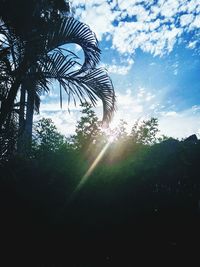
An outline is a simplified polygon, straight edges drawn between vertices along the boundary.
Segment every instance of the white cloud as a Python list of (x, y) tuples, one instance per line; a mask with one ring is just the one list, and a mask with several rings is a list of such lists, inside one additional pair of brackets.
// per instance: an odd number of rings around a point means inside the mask
[[(117, 93), (117, 110), (114, 116), (113, 122), (111, 124), (112, 127), (117, 126), (121, 118), (129, 124), (127, 130), (130, 132), (132, 126), (137, 119), (148, 119), (151, 117), (156, 117), (159, 121), (160, 134), (163, 134), (177, 138), (184, 138), (192, 134), (200, 134), (200, 105), (195, 105), (188, 109), (178, 111), (169, 103), (171, 110), (166, 107), (166, 101), (164, 101), (167, 93), (169, 92), (167, 88), (163, 88), (162, 90), (156, 92), (156, 94), (146, 88), (138, 88), (133, 95), (131, 88), (122, 93)], [(42, 117), (51, 118), (54, 122), (61, 133), (68, 136), (74, 133), (76, 124), (81, 115), (81, 110), (80, 106), (75, 107), (71, 104), (71, 110), (70, 114), (66, 109), (61, 110), (59, 104), (60, 103), (48, 103), (44, 104), (41, 104), (41, 111), (39, 116), (35, 116), (35, 121)], [(99, 119), (102, 119), (102, 104), (100, 100), (94, 109)], [(63, 104), (67, 106), (67, 102)]]
[(162, 16), (170, 18), (176, 15), (178, 11), (179, 7), (179, 1), (174, 0), (170, 0), (164, 1), (166, 0), (160, 0), (159, 2), (158, 0), (158, 5), (160, 9), (160, 12)]
[[(113, 124), (116, 125), (119, 121), (122, 118), (129, 123), (129, 127), (131, 127), (134, 121), (139, 117), (143, 117), (147, 109), (147, 105), (149, 108), (155, 96), (150, 92), (149, 92), (144, 88), (138, 88), (136, 96), (132, 95), (131, 89), (127, 89), (125, 93), (116, 93), (117, 101), (117, 110), (114, 116)], [(49, 103), (41, 103), (40, 114), (41, 115), (35, 116), (35, 121), (42, 117), (47, 117), (52, 119), (60, 131), (65, 135), (69, 135), (74, 133), (76, 123), (80, 116), (81, 106), (74, 107), (72, 103), (70, 107), (71, 112), (69, 113), (67, 108), (67, 102), (62, 103), (64, 108), (61, 111), (59, 101), (55, 102)], [(99, 118), (102, 119), (102, 105), (101, 101), (98, 101), (97, 105), (94, 109)]]
[(195, 114), (198, 112), (200, 112), (200, 106), (196, 105), (194, 105), (193, 107), (192, 105), (191, 111)]
[(158, 118), (159, 118), (159, 123), (161, 131), (161, 133), (170, 136), (177, 138), (184, 138), (189, 136), (193, 134), (199, 134), (200, 132), (200, 113), (194, 113), (193, 107), (179, 112), (172, 111), (170, 112), (165, 112), (161, 114)]
[(126, 75), (128, 73), (132, 66), (134, 62), (132, 59), (128, 59), (126, 60), (126, 64), (125, 66), (122, 62), (122, 64), (102, 64), (102, 67), (106, 68), (107, 70), (110, 74), (112, 73), (122, 75)]
[(150, 116), (154, 116), (155, 112), (159, 106), (158, 102), (162, 99), (162, 95), (160, 95), (158, 91), (157, 95), (156, 95), (146, 89), (147, 88), (139, 87), (134, 94), (132, 93), (131, 89), (127, 89), (125, 93), (117, 93), (117, 110), (114, 116), (113, 123), (112, 121), (111, 126), (116, 127), (120, 120), (121, 119), (125, 120), (128, 124), (127, 129), (130, 133), (130, 131), (134, 123), (137, 119), (145, 119), (149, 117)]
[(175, 111), (169, 111), (165, 112), (161, 112), (162, 116), (165, 117), (172, 117), (170, 118), (175, 117), (181, 116)]
[(77, 121), (80, 116), (78, 112), (73, 112), (69, 113), (66, 111), (61, 110), (57, 111), (43, 111), (43, 109), (40, 113), (40, 115), (36, 115), (34, 118), (34, 121), (37, 121), (43, 117), (52, 119), (60, 133), (61, 133), (66, 136), (68, 136), (74, 133), (76, 124)]
[(196, 47), (197, 41), (196, 39), (195, 41), (193, 41), (189, 42), (188, 46), (187, 47), (191, 49), (194, 49)]
[(190, 28), (188, 29), (192, 30), (196, 28), (200, 28), (200, 13), (199, 15), (195, 17), (194, 21), (190, 24)]
[[(94, 0), (90, 2), (86, 2), (85, 9), (81, 11), (80, 15), (82, 20), (91, 27), (91, 28), (96, 34), (98, 39), (101, 40), (104, 34), (112, 32), (113, 27), (112, 24), (113, 19), (114, 21), (115, 15), (111, 10), (109, 4), (105, 1), (94, 1)], [(94, 7), (95, 4), (95, 9)]]
[[(60, 103), (58, 99), (55, 99), (55, 101), (49, 102), (41, 103), (40, 108), (41, 111), (60, 111), (61, 109)], [(63, 101), (62, 104), (62, 109), (63, 111), (74, 110), (79, 110), (81, 109), (78, 103), (77, 104), (76, 106), (72, 103), (67, 104), (69, 103), (67, 101)]]
[(132, 126), (137, 119), (146, 120), (152, 117), (158, 118), (159, 123), (160, 135), (162, 134), (176, 138), (180, 138), (179, 139), (187, 137), (192, 134), (200, 134), (200, 106), (198, 105), (193, 106), (190, 108), (180, 111), (175, 110), (175, 107), (171, 110), (164, 105), (163, 106), (165, 96), (168, 92), (167, 88), (163, 88), (163, 90), (159, 92), (155, 95), (150, 91), (145, 88), (138, 88), (137, 93), (133, 95), (129, 89), (123, 94), (118, 94), (117, 97), (118, 105), (118, 109), (114, 117), (113, 126), (116, 126), (119, 122), (121, 118), (128, 122), (128, 126), (127, 130), (130, 132)]
[(105, 67), (110, 74), (112, 73), (122, 75), (126, 75), (130, 69), (131, 67), (132, 66), (127, 66), (111, 65), (105, 65), (105, 64), (101, 66)]
[(181, 16), (180, 19), (180, 24), (182, 27), (187, 26), (193, 21), (194, 17), (194, 15), (192, 14), (185, 14)]
[[(140, 48), (144, 51), (156, 55), (162, 55), (166, 53), (170, 53), (177, 41), (181, 38), (183, 33), (199, 29), (200, 27), (200, 5), (199, 0), (193, 0), (189, 1), (183, 0), (159, 0), (157, 4), (153, 1), (146, 0), (144, 1), (137, 0), (127, 1), (121, 0), (115, 1), (99, 0), (84, 1), (82, 0), (76, 0), (72, 2), (74, 6), (79, 6), (77, 15), (80, 16), (80, 19), (85, 22), (96, 32), (99, 39), (102, 40), (108, 33), (112, 40), (113, 48), (117, 49), (122, 54), (128, 53), (133, 54), (136, 49)], [(179, 19), (180, 25), (176, 24)], [(82, 8), (79, 7), (81, 3)], [(128, 17), (128, 21), (123, 21), (127, 19)]]

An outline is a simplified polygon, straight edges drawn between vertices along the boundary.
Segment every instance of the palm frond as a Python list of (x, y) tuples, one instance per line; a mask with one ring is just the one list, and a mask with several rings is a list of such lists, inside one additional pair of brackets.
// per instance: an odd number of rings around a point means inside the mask
[[(68, 55), (65, 55), (59, 50), (51, 54), (46, 56), (46, 57), (41, 60), (40, 61), (41, 74), (43, 75), (45, 79), (43, 79), (45, 86), (45, 81), (49, 81), (46, 78), (46, 73), (52, 77), (56, 77), (57, 80), (60, 84), (60, 105), (62, 109), (62, 79), (59, 78), (64, 76), (76, 66), (80, 66), (80, 64), (75, 60), (78, 58), (75, 54), (70, 52), (70, 50)], [(41, 81), (37, 81), (40, 82), (41, 84)]]
[(87, 72), (82, 72), (78, 71), (69, 73), (62, 76), (58, 71), (56, 77), (53, 72), (46, 72), (46, 77), (50, 79), (57, 79), (60, 83), (60, 84), (67, 93), (69, 98), (73, 98), (76, 103), (76, 96), (81, 103), (89, 99), (94, 107), (97, 103), (97, 98), (101, 99), (103, 106), (103, 120), (108, 122), (111, 120), (113, 113), (115, 109), (115, 94), (112, 82), (106, 71), (102, 68), (94, 68)]
[(46, 57), (44, 62), (41, 64), (43, 71), (49, 70), (48, 71), (48, 72), (55, 76), (58, 75), (63, 76), (71, 70), (75, 65), (79, 65), (79, 63), (70, 55), (66, 55), (66, 56), (61, 53), (60, 53), (54, 52), (56, 53), (51, 54), (47, 57)]
[(61, 46), (66, 44), (73, 43), (80, 45), (84, 52), (85, 60), (82, 69), (94, 68), (100, 59), (100, 50), (98, 46), (98, 42), (96, 36), (92, 30), (85, 24), (76, 20), (72, 17), (62, 18), (62, 19), (56, 23), (49, 25), (49, 30), (47, 30), (47, 36), (43, 39), (47, 40), (46, 42), (46, 51), (49, 52)]

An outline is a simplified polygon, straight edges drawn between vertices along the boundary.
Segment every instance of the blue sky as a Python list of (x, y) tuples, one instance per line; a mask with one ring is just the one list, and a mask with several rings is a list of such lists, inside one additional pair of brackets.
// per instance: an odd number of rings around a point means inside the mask
[[(137, 119), (147, 119), (153, 116), (158, 118), (161, 134), (181, 138), (196, 132), (200, 138), (200, 4), (199, 0), (186, 1), (182, 0), (146, 0), (142, 1), (132, 0), (73, 0), (72, 5), (75, 17), (88, 25), (96, 33), (102, 52), (101, 65), (107, 69), (113, 81), (117, 97), (117, 111), (114, 117), (113, 126), (121, 119), (126, 120), (130, 128)], [(62, 133), (67, 134), (73, 133), (76, 122), (80, 115), (80, 108), (72, 106), (70, 115), (66, 103), (60, 111), (58, 94), (56, 85), (50, 95), (42, 97), (41, 112), (40, 116), (51, 117)], [(100, 117), (102, 116), (102, 108), (100, 102), (95, 110)], [(81, 54), (79, 47), (75, 47), (75, 53)]]

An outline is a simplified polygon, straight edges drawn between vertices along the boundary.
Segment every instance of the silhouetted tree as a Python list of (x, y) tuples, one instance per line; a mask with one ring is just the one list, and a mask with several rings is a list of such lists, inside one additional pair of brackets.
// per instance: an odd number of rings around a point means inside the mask
[(34, 130), (33, 134), (34, 140), (34, 144), (33, 149), (34, 149), (36, 153), (44, 154), (57, 151), (57, 150), (61, 148), (62, 144), (63, 146), (65, 142), (64, 136), (59, 133), (55, 125), (51, 119), (43, 118), (42, 117), (34, 126)]
[(125, 120), (121, 119), (120, 120), (119, 124), (114, 131), (114, 135), (116, 136), (116, 141), (125, 140), (127, 138), (128, 134), (126, 129), (127, 125), (127, 122)]
[(134, 142), (144, 144), (153, 144), (157, 142), (157, 133), (159, 132), (158, 125), (158, 119), (156, 118), (152, 118), (148, 120), (143, 120), (141, 123), (138, 121), (133, 125), (131, 133), (131, 136)]
[(92, 146), (94, 151), (96, 146), (98, 146), (97, 142), (100, 142), (101, 136), (102, 138), (101, 123), (92, 108), (92, 105), (86, 102), (81, 105), (82, 109), (83, 108), (81, 112), (82, 115), (80, 119), (77, 123), (77, 125), (75, 131), (75, 135), (71, 136), (71, 141), (76, 149), (86, 152), (89, 148), (92, 151), (91, 145)]

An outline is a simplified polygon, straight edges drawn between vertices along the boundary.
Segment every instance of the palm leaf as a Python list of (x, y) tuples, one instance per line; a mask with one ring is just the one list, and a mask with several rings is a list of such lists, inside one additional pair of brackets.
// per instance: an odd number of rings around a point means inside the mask
[(115, 95), (113, 86), (112, 82), (107, 73), (103, 68), (94, 68), (87, 72), (73, 71), (75, 72), (65, 73), (63, 76), (62, 70), (60, 74), (57, 70), (57, 76), (54, 72), (46, 71), (45, 76), (49, 79), (55, 79), (59, 81), (61, 86), (67, 92), (69, 100), (72, 97), (76, 103), (76, 96), (81, 103), (89, 99), (94, 107), (97, 103), (97, 98), (101, 99), (103, 104), (103, 120), (108, 122), (111, 120), (113, 113), (115, 109)]
[(98, 46), (98, 42), (96, 36), (87, 25), (83, 23), (78, 21), (72, 17), (63, 18), (56, 23), (50, 24), (48, 25), (49, 29), (46, 30), (47, 34), (44, 38), (46, 47), (45, 48), (47, 52), (49, 52), (61, 46), (66, 44), (73, 43), (80, 45), (84, 52), (85, 60), (82, 68), (84, 69), (92, 68), (96, 66), (100, 59), (100, 50)]

